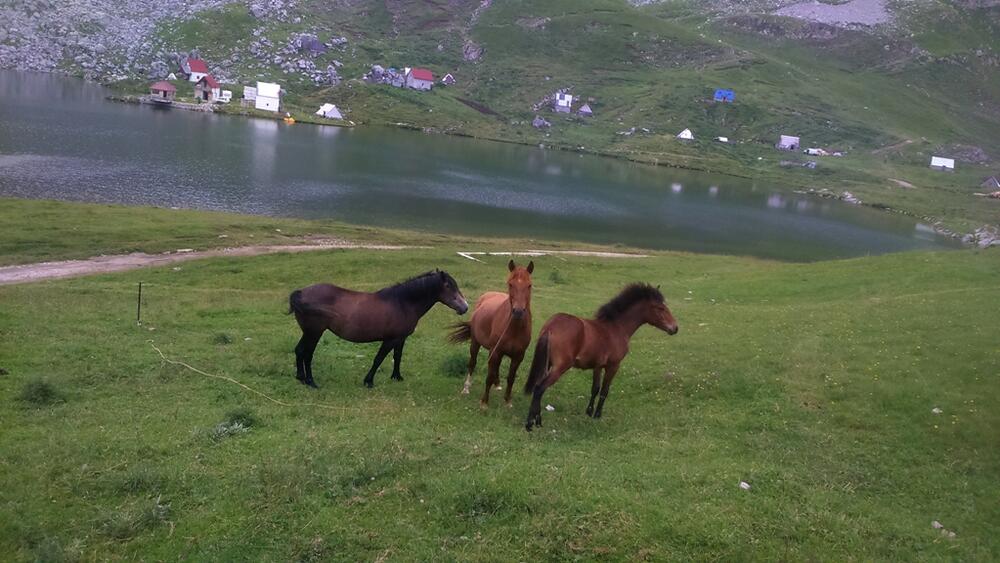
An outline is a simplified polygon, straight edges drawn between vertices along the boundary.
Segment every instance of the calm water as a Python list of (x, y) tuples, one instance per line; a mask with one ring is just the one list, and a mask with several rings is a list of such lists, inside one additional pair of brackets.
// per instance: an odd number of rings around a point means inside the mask
[(535, 148), (364, 126), (353, 130), (232, 117), (106, 102), (103, 88), (59, 76), (0, 72), (0, 195), (195, 208), (258, 214), (337, 219), (351, 223), (455, 233), (569, 240), (807, 260), (956, 245), (915, 222), (893, 214), (778, 191), (747, 180), (633, 164), (622, 161)]

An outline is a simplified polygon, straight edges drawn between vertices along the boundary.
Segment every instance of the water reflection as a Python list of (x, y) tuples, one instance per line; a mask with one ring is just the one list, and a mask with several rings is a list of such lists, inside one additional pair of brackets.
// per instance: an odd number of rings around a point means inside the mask
[(304, 125), (288, 126), (273, 120), (239, 118), (105, 102), (103, 89), (61, 77), (0, 72), (0, 194), (214, 209), (252, 213), (338, 219), (356, 223), (491, 236), (519, 236), (800, 259), (811, 259), (953, 245), (904, 217), (775, 190), (773, 186), (737, 179), (523, 146), (376, 128), (345, 129)]

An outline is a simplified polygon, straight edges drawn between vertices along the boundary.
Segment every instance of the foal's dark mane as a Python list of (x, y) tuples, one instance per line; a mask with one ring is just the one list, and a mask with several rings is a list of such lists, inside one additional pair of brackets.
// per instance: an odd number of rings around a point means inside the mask
[(436, 296), (440, 293), (445, 277), (452, 279), (448, 274), (438, 271), (429, 271), (380, 290), (377, 293), (380, 297), (405, 301), (414, 301)]
[(596, 315), (596, 319), (604, 321), (613, 321), (628, 310), (632, 306), (636, 303), (645, 300), (654, 300), (658, 302), (664, 302), (664, 298), (659, 289), (648, 284), (644, 283), (632, 283), (627, 286), (615, 297), (599, 308)]

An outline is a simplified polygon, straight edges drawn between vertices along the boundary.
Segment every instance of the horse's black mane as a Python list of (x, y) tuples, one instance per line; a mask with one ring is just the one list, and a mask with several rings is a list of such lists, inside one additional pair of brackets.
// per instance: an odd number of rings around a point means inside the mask
[(596, 315), (597, 320), (609, 321), (613, 321), (626, 311), (633, 305), (638, 302), (644, 300), (654, 300), (663, 303), (665, 299), (659, 289), (648, 284), (644, 283), (632, 283), (627, 286), (615, 297), (599, 308)]
[(455, 283), (452, 277), (446, 273), (435, 270), (418, 275), (389, 287), (380, 290), (376, 293), (381, 297), (392, 298), (404, 301), (418, 300), (438, 295), (445, 280), (450, 280)]

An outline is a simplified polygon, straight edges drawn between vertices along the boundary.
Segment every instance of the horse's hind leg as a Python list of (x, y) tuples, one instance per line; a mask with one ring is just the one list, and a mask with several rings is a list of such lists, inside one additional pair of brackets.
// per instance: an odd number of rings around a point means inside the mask
[(306, 378), (304, 359), (305, 354), (304, 353), (305, 344), (307, 337), (305, 333), (304, 333), (297, 344), (294, 349), (296, 360), (296, 379), (303, 383)]
[(479, 342), (475, 340), (474, 336), (470, 341), (470, 358), (468, 362), (468, 367), (467, 376), (461, 394), (468, 395), (471, 387), (473, 374), (476, 367), (480, 346)]
[(309, 387), (317, 388), (312, 373), (311, 366), (315, 350), (318, 343), (322, 336), (323, 331), (317, 332), (309, 332), (304, 334), (300, 344), (302, 347), (301, 361), (303, 369), (304, 378), (300, 380)]
[(549, 367), (546, 373), (546, 377), (535, 386), (531, 404), (525, 426), (526, 430), (530, 432), (533, 425), (542, 426), (541, 411), (541, 399), (546, 389), (552, 386), (572, 365), (572, 361), (565, 361), (558, 364), (553, 363)]
[(364, 385), (371, 389), (374, 385), (374, 377), (376, 372), (384, 360), (389, 351), (393, 349), (396, 344), (396, 340), (385, 340), (382, 343), (377, 353), (376, 354), (371, 368), (363, 381)]

